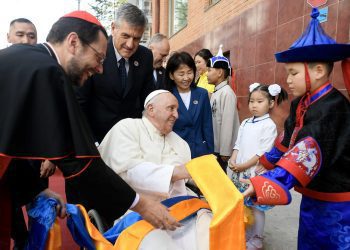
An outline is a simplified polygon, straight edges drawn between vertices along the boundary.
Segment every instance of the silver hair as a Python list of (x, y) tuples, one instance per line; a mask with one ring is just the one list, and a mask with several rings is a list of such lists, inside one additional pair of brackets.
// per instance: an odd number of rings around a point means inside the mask
[(134, 5), (129, 3), (126, 3), (122, 5), (116, 10), (115, 17), (116, 17), (115, 22), (118, 27), (120, 25), (122, 21), (126, 21), (129, 25), (137, 27), (142, 27), (146, 28), (146, 26), (148, 22), (148, 20), (144, 12)]
[(158, 43), (164, 40), (165, 39), (167, 39), (167, 36), (163, 34), (159, 33), (157, 33), (153, 35), (150, 40), (148, 44), (149, 45), (156, 43)]

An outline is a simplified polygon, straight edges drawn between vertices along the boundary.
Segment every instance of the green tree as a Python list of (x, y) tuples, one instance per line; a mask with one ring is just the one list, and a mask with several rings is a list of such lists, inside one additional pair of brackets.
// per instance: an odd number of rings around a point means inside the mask
[(127, 0), (94, 0), (93, 3), (89, 3), (89, 5), (95, 13), (94, 13), (97, 18), (101, 21), (102, 25), (106, 28), (107, 32), (111, 32), (110, 31), (111, 22), (114, 21), (115, 15), (115, 10), (121, 5), (127, 2)]
[(179, 0), (175, 2), (175, 24), (174, 33), (175, 33), (180, 30), (187, 25), (188, 4), (188, 1), (186, 0)]

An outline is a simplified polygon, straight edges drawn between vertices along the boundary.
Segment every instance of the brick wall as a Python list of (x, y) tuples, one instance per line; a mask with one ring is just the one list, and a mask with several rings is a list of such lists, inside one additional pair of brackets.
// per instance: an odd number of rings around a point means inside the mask
[[(248, 87), (251, 82), (273, 83), (277, 82), (287, 89), (283, 64), (276, 63), (274, 57), (275, 52), (287, 49), (302, 33), (309, 23), (311, 8), (305, 0), (221, 0), (212, 6), (208, 6), (209, 0), (189, 0), (188, 7), (188, 22), (186, 27), (170, 37), (171, 50), (185, 50), (192, 54), (203, 48), (209, 48), (215, 55), (220, 44), (223, 44), (223, 50), (230, 53), (230, 60), (234, 68), (237, 88), (237, 94), (240, 107), (240, 118), (243, 119), (249, 116), (247, 104)], [(326, 32), (340, 43), (350, 43), (350, 0), (328, 0), (327, 4), (320, 8), (328, 6), (328, 21), (322, 24)], [(168, 0), (159, 0), (160, 20), (159, 26), (162, 33), (168, 34)], [(288, 114), (289, 103), (284, 103), (281, 107), (275, 108), (271, 115), (281, 130), (284, 120)], [(342, 79), (340, 64), (336, 63), (332, 77), (334, 85), (347, 96)]]

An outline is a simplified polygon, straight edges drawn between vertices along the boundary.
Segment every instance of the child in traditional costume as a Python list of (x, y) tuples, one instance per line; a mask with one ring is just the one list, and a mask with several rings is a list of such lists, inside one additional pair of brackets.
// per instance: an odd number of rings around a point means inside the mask
[(214, 135), (214, 151), (217, 156), (218, 161), (222, 168), (226, 171), (227, 162), (232, 153), (233, 147), (237, 137), (239, 126), (239, 119), (237, 107), (237, 98), (228, 81), (228, 78), (231, 74), (231, 66), (229, 60), (223, 56), (222, 50), (222, 46), (221, 44), (217, 55), (209, 59), (207, 66), (208, 66), (208, 83), (215, 85), (215, 90), (211, 97), (210, 102), (212, 112), (212, 116)]
[(345, 81), (349, 84), (349, 66), (350, 44), (338, 44), (331, 38), (325, 34), (317, 19), (319, 12), (316, 8), (312, 10), (312, 19), (306, 31), (289, 49), (275, 55), (278, 62), (286, 63), (287, 77), (287, 82), (292, 93), (296, 98), (291, 104), (290, 114), (285, 123), (284, 132), (276, 141), (272, 150), (260, 158), (260, 162), (265, 168), (273, 170), (247, 180), (240, 180), (252, 184), (243, 194), (247, 196), (256, 195), (256, 204), (264, 204), (273, 205), (290, 203), (291, 197), (288, 190), (293, 187), (302, 194), (298, 238), (298, 249), (348, 249), (350, 240), (350, 109), (349, 100), (336, 89), (332, 85), (328, 79), (333, 67), (333, 62), (343, 60), (343, 70)]

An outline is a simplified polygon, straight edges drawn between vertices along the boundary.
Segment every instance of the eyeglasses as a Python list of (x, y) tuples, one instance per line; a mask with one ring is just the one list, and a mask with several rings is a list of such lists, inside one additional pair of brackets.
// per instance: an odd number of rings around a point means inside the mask
[(95, 53), (95, 55), (98, 59), (98, 62), (101, 64), (99, 65), (103, 65), (105, 58), (106, 58), (105, 55), (104, 55), (96, 50), (95, 48), (88, 43), (84, 41), (84, 40), (80, 38), (80, 39), (83, 43), (84, 44), (91, 48)]

